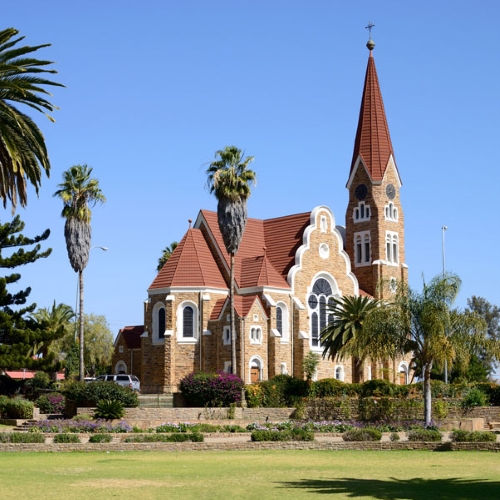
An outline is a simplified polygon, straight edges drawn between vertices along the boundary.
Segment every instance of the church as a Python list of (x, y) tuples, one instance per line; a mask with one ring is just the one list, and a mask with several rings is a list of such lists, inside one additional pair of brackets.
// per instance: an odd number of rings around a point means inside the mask
[[(311, 351), (323, 354), (319, 334), (328, 321), (324, 306), (334, 297), (362, 295), (383, 298), (377, 285), (383, 280), (407, 280), (404, 245), (404, 219), (400, 196), (401, 180), (396, 162), (373, 55), (374, 44), (371, 38), (367, 44), (369, 53), (351, 165), (345, 167), (349, 199), (345, 215), (345, 225), (339, 225), (328, 205), (318, 205), (309, 212), (262, 220), (249, 218), (235, 259), (236, 373), (248, 384), (283, 374), (303, 378), (303, 359)], [(175, 393), (182, 378), (194, 371), (227, 371), (231, 370), (230, 291), (230, 259), (219, 231), (216, 211), (201, 210), (167, 262), (150, 285), (144, 308), (144, 325), (124, 327), (117, 336), (112, 364), (115, 373), (131, 373), (139, 376), (143, 393)], [(402, 384), (408, 382), (409, 366), (405, 359), (385, 364), (367, 363), (359, 371), (352, 360), (329, 360), (321, 358), (315, 378), (336, 378), (349, 383), (384, 377)]]

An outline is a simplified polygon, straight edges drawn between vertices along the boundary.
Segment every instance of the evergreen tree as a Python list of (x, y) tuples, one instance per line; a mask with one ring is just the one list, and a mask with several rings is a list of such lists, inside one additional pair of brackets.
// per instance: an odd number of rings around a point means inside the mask
[[(59, 367), (54, 355), (36, 356), (40, 351), (40, 346), (47, 345), (62, 332), (54, 332), (44, 323), (36, 320), (30, 315), (36, 310), (36, 304), (27, 305), (27, 299), (31, 291), (30, 287), (13, 292), (8, 289), (19, 282), (21, 276), (17, 272), (0, 277), (0, 370), (24, 368), (45, 371), (56, 371)], [(48, 238), (50, 233), (48, 229), (40, 235), (33, 238), (26, 237), (20, 233), (26, 226), (17, 215), (10, 223), (0, 224), (0, 269), (13, 269), (23, 265), (35, 262), (39, 259), (48, 257), (51, 253), (51, 248), (42, 251), (40, 242), (44, 241)], [(4, 255), (6, 251), (11, 251), (10, 255)]]

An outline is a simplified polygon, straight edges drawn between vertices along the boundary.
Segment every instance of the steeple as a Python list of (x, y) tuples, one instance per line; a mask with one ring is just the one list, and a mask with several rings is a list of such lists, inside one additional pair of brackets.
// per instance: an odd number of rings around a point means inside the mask
[(373, 182), (381, 181), (387, 168), (390, 156), (394, 158), (394, 154), (383, 102), (373, 55), (375, 44), (370, 38), (367, 44), (370, 53), (367, 66), (358, 124), (355, 141), (350, 173), (351, 175), (360, 155), (362, 160)]
[[(350, 256), (352, 269), (358, 280), (360, 289), (372, 296), (383, 298), (384, 290), (380, 285), (388, 280), (407, 281), (407, 267), (405, 263), (404, 236), (404, 219), (400, 196), (401, 179), (395, 162), (393, 148), (373, 56), (374, 43), (370, 38), (367, 44), (370, 54), (368, 60), (353, 154), (347, 186), (349, 193), (349, 200), (346, 212), (346, 250)], [(370, 22), (368, 29), (374, 26)]]

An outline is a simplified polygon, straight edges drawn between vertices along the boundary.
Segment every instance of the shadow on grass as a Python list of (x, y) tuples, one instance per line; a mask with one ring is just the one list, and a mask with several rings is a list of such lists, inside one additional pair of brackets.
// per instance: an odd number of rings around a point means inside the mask
[(498, 500), (500, 496), (500, 481), (476, 480), (469, 480), (457, 478), (441, 479), (425, 479), (421, 478), (403, 479), (390, 478), (386, 480), (376, 480), (353, 478), (343, 478), (332, 480), (306, 480), (281, 483), (284, 487), (305, 489), (320, 494), (342, 494), (349, 498), (360, 498), (364, 497), (385, 500)]

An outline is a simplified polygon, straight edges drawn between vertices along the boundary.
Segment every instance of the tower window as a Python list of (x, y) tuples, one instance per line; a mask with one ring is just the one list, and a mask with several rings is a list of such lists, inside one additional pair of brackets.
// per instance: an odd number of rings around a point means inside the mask
[(353, 216), (354, 222), (359, 222), (366, 221), (370, 220), (371, 213), (370, 206), (366, 204), (364, 203), (366, 202), (359, 202), (357, 206), (354, 208), (354, 212)]
[(369, 265), (371, 261), (371, 246), (370, 231), (362, 231), (364, 232), (355, 233), (354, 240), (355, 267), (362, 266)]
[(386, 234), (386, 260), (388, 264), (397, 265), (399, 262), (399, 245), (398, 234), (394, 232), (388, 231)]
[(390, 202), (385, 206), (384, 211), (385, 219), (391, 221), (397, 222), (398, 220), (398, 209), (395, 207), (393, 202)]

